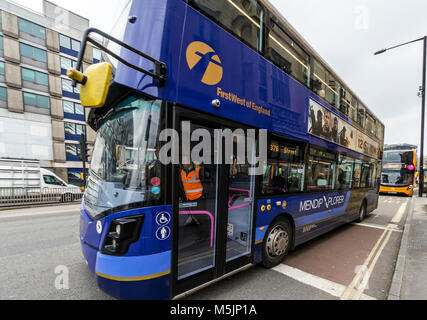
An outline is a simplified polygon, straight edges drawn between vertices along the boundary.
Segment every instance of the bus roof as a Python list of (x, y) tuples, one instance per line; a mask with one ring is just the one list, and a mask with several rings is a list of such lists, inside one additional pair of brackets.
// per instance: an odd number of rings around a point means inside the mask
[(395, 144), (393, 145), (387, 145), (384, 147), (384, 151), (404, 151), (417, 150), (419, 146), (407, 144)]
[(330, 66), (313, 48), (295, 29), (281, 13), (271, 4), (269, 0), (257, 0), (261, 3), (274, 15), (275, 15), (278, 20), (282, 22), (287, 31), (291, 37), (295, 39), (303, 48), (329, 71), (331, 75), (335, 77), (341, 84), (345, 86), (358, 101), (366, 108), (369, 113), (373, 116), (384, 126), (384, 124), (372, 111), (350, 88), (337, 74)]

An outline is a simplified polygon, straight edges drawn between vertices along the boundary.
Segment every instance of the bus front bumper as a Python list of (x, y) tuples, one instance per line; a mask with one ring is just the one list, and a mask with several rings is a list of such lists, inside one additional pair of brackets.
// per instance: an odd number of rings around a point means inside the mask
[(147, 256), (131, 257), (119, 257), (104, 255), (82, 241), (82, 251), (90, 270), (96, 277), (98, 287), (112, 297), (122, 300), (166, 300), (170, 299), (170, 261), (171, 257), (170, 252)]
[(404, 194), (408, 196), (412, 196), (413, 194), (414, 188), (413, 186), (401, 187), (400, 187), (381, 186), (380, 187), (380, 193), (389, 194)]

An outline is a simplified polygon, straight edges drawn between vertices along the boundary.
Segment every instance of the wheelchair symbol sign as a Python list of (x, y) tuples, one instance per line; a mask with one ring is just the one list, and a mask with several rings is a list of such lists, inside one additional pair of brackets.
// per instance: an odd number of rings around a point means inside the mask
[(163, 226), (169, 224), (170, 220), (171, 222), (171, 218), (170, 214), (166, 212), (161, 212), (163, 213), (158, 214), (156, 218), (156, 221), (158, 225)]
[(170, 237), (171, 233), (171, 229), (168, 227), (162, 226), (164, 227), (161, 227), (157, 230), (156, 235), (157, 239), (163, 241), (163, 240), (167, 240)]

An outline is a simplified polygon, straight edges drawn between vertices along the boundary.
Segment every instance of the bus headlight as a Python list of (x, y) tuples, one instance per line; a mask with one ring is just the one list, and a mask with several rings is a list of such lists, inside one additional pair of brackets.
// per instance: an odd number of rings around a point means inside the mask
[(121, 226), (122, 225), (118, 224), (116, 226), (116, 232), (119, 237), (120, 237), (121, 233)]
[(139, 240), (143, 223), (144, 216), (133, 216), (135, 217), (123, 218), (117, 219), (112, 221), (111, 225), (104, 244), (102, 251), (103, 254), (119, 256), (123, 256), (128, 252), (129, 246)]

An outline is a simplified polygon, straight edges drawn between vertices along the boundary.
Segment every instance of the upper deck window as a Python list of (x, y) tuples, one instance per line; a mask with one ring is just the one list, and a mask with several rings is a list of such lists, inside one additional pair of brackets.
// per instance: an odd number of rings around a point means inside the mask
[(262, 29), (261, 27), (263, 14), (262, 9), (255, 0), (226, 0), (222, 1), (214, 0), (190, 0), (189, 3), (211, 19), (229, 31), (251, 47), (256, 50), (261, 51), (262, 47)]
[(358, 100), (353, 96), (351, 101), (352, 101), (350, 105), (349, 117), (353, 120), (356, 120), (357, 118), (357, 114)]
[(298, 44), (293, 41), (276, 23), (272, 21), (267, 46), (267, 55), (270, 60), (287, 73), (300, 82), (306, 85), (308, 82), (309, 57)]
[(315, 93), (325, 100), (334, 107), (337, 107), (338, 91), (339, 86), (337, 82), (334, 78), (320, 63), (315, 60), (314, 63), (314, 78), (312, 82), (313, 90)]
[(382, 142), (384, 139), (385, 128), (383, 124), (379, 123), (378, 122), (377, 131), (377, 138), (381, 140)]
[(376, 135), (376, 130), (375, 121), (373, 117), (368, 113), (367, 112), (366, 121), (366, 130), (371, 134)]
[(363, 105), (359, 104), (358, 108), (357, 117), (357, 123), (363, 128), (365, 128), (366, 116), (366, 109)]

